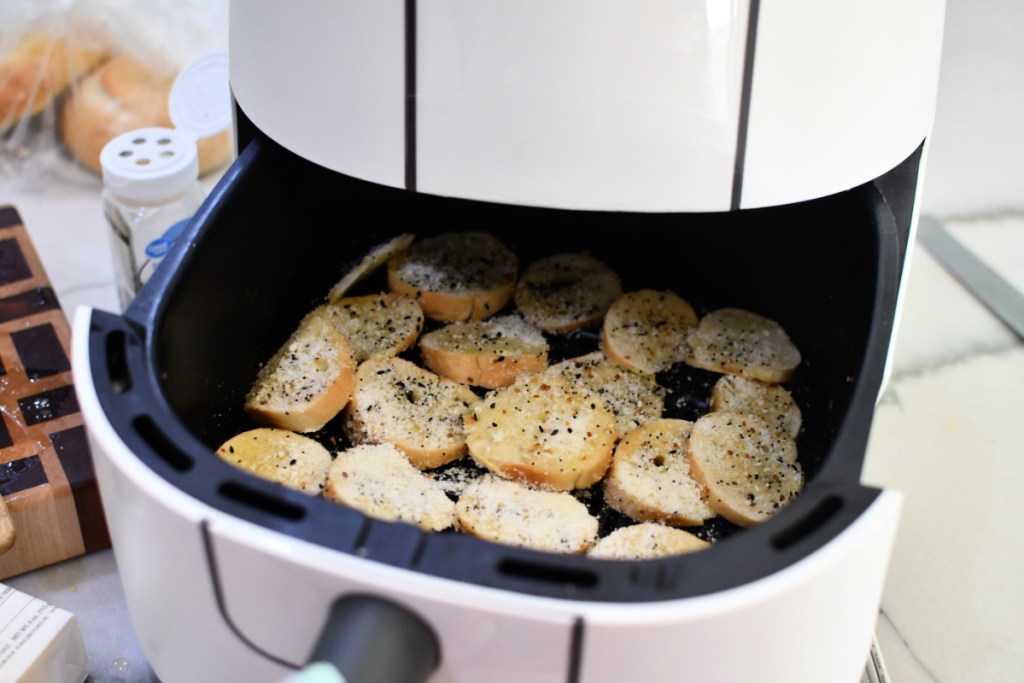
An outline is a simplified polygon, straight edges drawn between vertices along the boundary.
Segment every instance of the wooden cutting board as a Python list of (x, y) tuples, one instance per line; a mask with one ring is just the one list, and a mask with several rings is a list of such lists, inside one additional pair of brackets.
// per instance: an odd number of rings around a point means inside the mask
[(0, 548), (5, 547), (5, 525), (13, 525), (13, 542), (0, 555), (0, 580), (110, 545), (82, 417), (75, 396), (70, 361), (70, 328), (20, 217), (13, 207), (0, 205), (0, 490), (7, 512), (6, 520), (0, 508)]

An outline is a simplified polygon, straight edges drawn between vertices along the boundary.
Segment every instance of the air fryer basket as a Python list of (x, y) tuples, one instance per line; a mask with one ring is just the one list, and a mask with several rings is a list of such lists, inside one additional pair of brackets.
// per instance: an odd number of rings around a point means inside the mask
[[(441, 577), (538, 595), (602, 601), (651, 601), (706, 594), (764, 577), (815, 551), (855, 520), (879, 493), (858, 482), (889, 343), (906, 235), (906, 205), (884, 193), (915, 172), (919, 151), (885, 177), (836, 195), (796, 205), (716, 214), (607, 213), (512, 206), (422, 195), (368, 183), (322, 169), (257, 134), (212, 193), (163, 267), (124, 316), (94, 312), (90, 350), (98, 394), (112, 425), (140, 460), (178, 488), (206, 504), (257, 525), (343, 552)], [(781, 322), (805, 358), (790, 387), (803, 411), (805, 428), (797, 443), (809, 483), (793, 503), (759, 527), (740, 530), (721, 520), (696, 531), (717, 541), (709, 551), (660, 560), (618, 562), (557, 555), (496, 545), (454, 532), (427, 534), (409, 525), (372, 520), (355, 511), (257, 479), (220, 461), (211, 453), (225, 438), (253, 426), (242, 411), (243, 397), (260, 366), (354, 261), (388, 237), (406, 231), (421, 237), (465, 229), (491, 232), (517, 253), (522, 267), (540, 256), (585, 249), (620, 273), (624, 289), (673, 289), (702, 313), (724, 306), (748, 308)], [(693, 419), (703, 411), (715, 376), (683, 366), (658, 377), (669, 388), (667, 415)], [(593, 333), (553, 340), (552, 361), (596, 348)], [(625, 522), (593, 496), (589, 500), (601, 517), (603, 531)], [(316, 436), (337, 448), (346, 442), (333, 422)], [(363, 288), (384, 288), (380, 275)]]

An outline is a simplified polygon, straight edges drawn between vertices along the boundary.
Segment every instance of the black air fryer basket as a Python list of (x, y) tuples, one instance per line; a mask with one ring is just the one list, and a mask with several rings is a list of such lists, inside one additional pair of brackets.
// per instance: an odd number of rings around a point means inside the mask
[[(94, 312), (90, 345), (97, 392), (112, 426), (142, 462), (179, 489), (214, 508), (262, 527), (350, 554), (436, 576), (532, 594), (582, 600), (651, 601), (700, 595), (749, 582), (784, 568), (821, 547), (859, 516), (880, 493), (858, 482), (889, 346), (912, 198), (895, 191), (918, 166), (920, 152), (880, 179), (829, 197), (789, 206), (706, 214), (609, 213), (512, 206), (423, 195), (356, 180), (312, 164), (257, 134), (218, 184), (160, 270), (124, 316)], [(423, 533), (413, 526), (374, 520), (325, 499), (306, 496), (239, 471), (212, 455), (217, 445), (236, 433), (254, 426), (242, 412), (243, 398), (260, 367), (351, 265), (374, 246), (403, 231), (422, 237), (453, 231), (490, 231), (517, 254), (521, 268), (539, 256), (586, 250), (618, 271), (625, 291), (642, 288), (671, 289), (691, 303), (700, 315), (720, 307), (747, 308), (782, 323), (805, 359), (789, 387), (803, 411), (805, 427), (797, 442), (808, 485), (795, 501), (763, 525), (741, 530), (719, 519), (693, 531), (716, 542), (710, 551), (659, 560), (612, 562), (499, 546), (455, 532)], [(682, 365), (658, 377), (667, 389), (666, 416), (693, 419), (704, 411), (715, 376)], [(552, 339), (552, 362), (597, 348), (594, 331)], [(601, 503), (599, 485), (581, 496), (599, 516), (603, 533), (627, 521)], [(316, 435), (334, 451), (347, 445), (337, 419)], [(384, 278), (379, 272), (360, 288), (381, 292)]]

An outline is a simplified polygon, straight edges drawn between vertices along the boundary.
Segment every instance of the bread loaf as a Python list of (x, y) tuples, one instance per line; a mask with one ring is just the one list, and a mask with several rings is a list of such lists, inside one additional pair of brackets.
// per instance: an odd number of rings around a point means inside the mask
[(591, 486), (603, 476), (609, 464), (616, 437), (614, 418), (599, 397), (584, 386), (573, 384), (561, 375), (529, 374), (521, 377), (510, 386), (488, 393), (474, 408), (467, 420), (466, 435), (470, 455), (481, 466), (502, 477), (529, 483), (539, 487), (560, 491)]
[(687, 456), (687, 444), (693, 423), (678, 419), (658, 419), (646, 423), (626, 436), (617, 446), (608, 473), (603, 482), (604, 498), (608, 505), (637, 521), (656, 521), (678, 526), (699, 525), (716, 514), (703, 499), (701, 486), (691, 474), (691, 468)]
[(390, 443), (402, 451), (418, 469), (428, 469), (441, 466), (464, 455), (467, 451), (464, 418), (479, 398), (467, 386), (445, 379), (402, 358), (375, 357), (361, 364), (357, 370), (355, 391), (345, 413), (345, 429), (353, 443)]
[(521, 374), (546, 370), (548, 359), (548, 343), (540, 332), (517, 316), (509, 315), (478, 321), (456, 322), (422, 336), (419, 346), (424, 363), (437, 374), (457, 382), (491, 389), (508, 386)]
[(456, 514), (461, 530), (474, 536), (502, 544), (524, 547), (544, 551), (574, 554), (581, 553), (593, 544), (597, 537), (598, 520), (590, 514), (585, 506), (568, 493), (537, 490), (524, 485), (487, 475), (479, 478), (468, 486), (456, 504)]
[(687, 455), (693, 475), (703, 488), (707, 502), (718, 514), (743, 527), (762, 522), (786, 505), (802, 490), (804, 479), (803, 471), (797, 460), (797, 449), (792, 439), (778, 435), (760, 418), (753, 415), (713, 412), (700, 417), (694, 425), (687, 448)]
[[(12, 52), (0, 59), (0, 133), (22, 120), (39, 114), (54, 102), (55, 98), (81, 77), (97, 66), (108, 55), (102, 41), (94, 36), (71, 36), (70, 40), (42, 31), (25, 33)], [(18, 29), (9, 25), (6, 29)]]
[(449, 233), (415, 242), (403, 253), (388, 262), (388, 285), (391, 290), (412, 297), (418, 301), (429, 318), (445, 322), (485, 319), (496, 314), (510, 299), (515, 286), (517, 267), (517, 260), (514, 254), (490, 234), (479, 232)]
[(421, 307), (412, 298), (392, 293), (385, 293), (364, 296), (343, 298), (324, 307), (331, 320), (352, 346), (358, 363), (375, 356), (394, 356), (414, 345), (423, 326), (424, 316)]
[[(96, 173), (101, 173), (100, 153), (107, 142), (123, 133), (145, 127), (174, 127), (170, 119), (168, 100), (176, 71), (141, 63), (130, 55), (122, 53), (112, 58), (80, 81), (74, 90), (64, 103), (61, 114), (60, 131), (65, 144), (79, 162)], [(199, 174), (204, 174), (223, 165), (230, 159), (233, 143), (230, 129), (218, 134), (198, 140)]]
[(704, 316), (689, 337), (686, 362), (692, 366), (712, 371), (740, 375), (767, 383), (781, 383), (791, 378), (801, 361), (800, 353), (781, 326), (776, 322), (753, 312), (741, 309), (723, 308), (712, 312)]
[(318, 494), (322, 491), (331, 462), (330, 453), (317, 441), (287, 430), (271, 428), (259, 428), (238, 434), (221, 445), (216, 452), (219, 457), (234, 466), (247, 471), (257, 476), (309, 494)]
[(429, 479), (409, 462), (403, 453), (390, 444), (359, 445), (338, 453), (328, 472), (324, 494), (327, 498), (359, 510), (370, 517), (391, 521), (401, 521), (414, 524), (426, 531), (439, 531), (451, 527), (454, 522), (454, 504), (437, 483)]
[(709, 543), (684, 530), (648, 522), (620, 528), (600, 540), (586, 552), (588, 556), (596, 559), (637, 560), (667, 557), (696, 551), (709, 547)]
[(519, 312), (527, 321), (546, 332), (566, 333), (599, 323), (611, 303), (623, 293), (618, 275), (605, 264), (585, 253), (570, 253), (550, 256), (531, 263), (516, 286), (515, 293), (515, 304)]
[(683, 360), (686, 353), (686, 336), (697, 325), (698, 317), (690, 304), (673, 292), (644, 289), (626, 293), (613, 302), (605, 315), (600, 340), (601, 349), (612, 361), (630, 370), (647, 374), (652, 374), (669, 369), (674, 364)]
[(311, 432), (320, 429), (346, 405), (352, 392), (355, 378), (356, 362), (355, 353), (347, 340), (332, 323), (326, 307), (321, 306), (305, 316), (291, 336), (261, 369), (246, 399), (244, 408), (249, 415), (260, 424), (301, 432)]
[(792, 439), (798, 437), (802, 424), (802, 417), (800, 409), (791, 394), (782, 385), (770, 385), (754, 380), (734, 375), (723, 375), (715, 384), (712, 390), (710, 404), (712, 411), (753, 414), (765, 420), (773, 430)]
[(563, 375), (572, 382), (588, 388), (600, 397), (614, 417), (617, 435), (620, 439), (647, 421), (661, 417), (664, 407), (665, 389), (660, 386), (652, 375), (646, 375), (628, 370), (608, 360), (602, 352), (598, 351), (582, 356), (566, 360), (551, 366), (547, 372)]

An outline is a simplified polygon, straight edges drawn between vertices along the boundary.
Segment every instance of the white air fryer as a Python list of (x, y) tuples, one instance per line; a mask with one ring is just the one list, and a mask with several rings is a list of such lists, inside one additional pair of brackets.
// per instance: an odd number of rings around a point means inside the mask
[[(119, 570), (142, 649), (164, 683), (279, 680), (317, 659), (334, 661), (350, 683), (429, 680), (433, 683), (664, 681), (855, 683), (863, 673), (899, 515), (900, 494), (866, 487), (859, 480), (875, 404), (883, 383), (917, 209), (937, 84), (943, 14), (942, 0), (620, 0), (238, 0), (230, 10), (230, 59), (239, 155), (135, 302), (123, 315), (80, 310), (73, 337), (76, 378)], [(790, 387), (805, 415), (798, 446), (808, 485), (795, 501), (760, 526), (740, 530), (720, 520), (693, 531), (715, 542), (709, 550), (655, 561), (607, 561), (500, 546), (454, 532), (428, 534), (410, 525), (371, 520), (356, 511), (258, 479), (219, 461), (212, 450), (249, 424), (241, 404), (256, 371), (355, 260), (396, 233), (430, 236), (458, 230), (490, 231), (518, 254), (520, 264), (561, 251), (589, 251), (619, 272), (624, 289), (673, 288), (702, 314), (727, 305), (755, 310), (783, 324), (805, 359)], [(705, 409), (713, 375), (682, 366), (657, 377), (671, 392), (665, 414), (692, 419)], [(552, 361), (597, 347), (594, 330), (552, 341)], [(315, 436), (336, 450), (346, 442), (333, 422)], [(597, 503), (603, 532), (625, 522)]]

